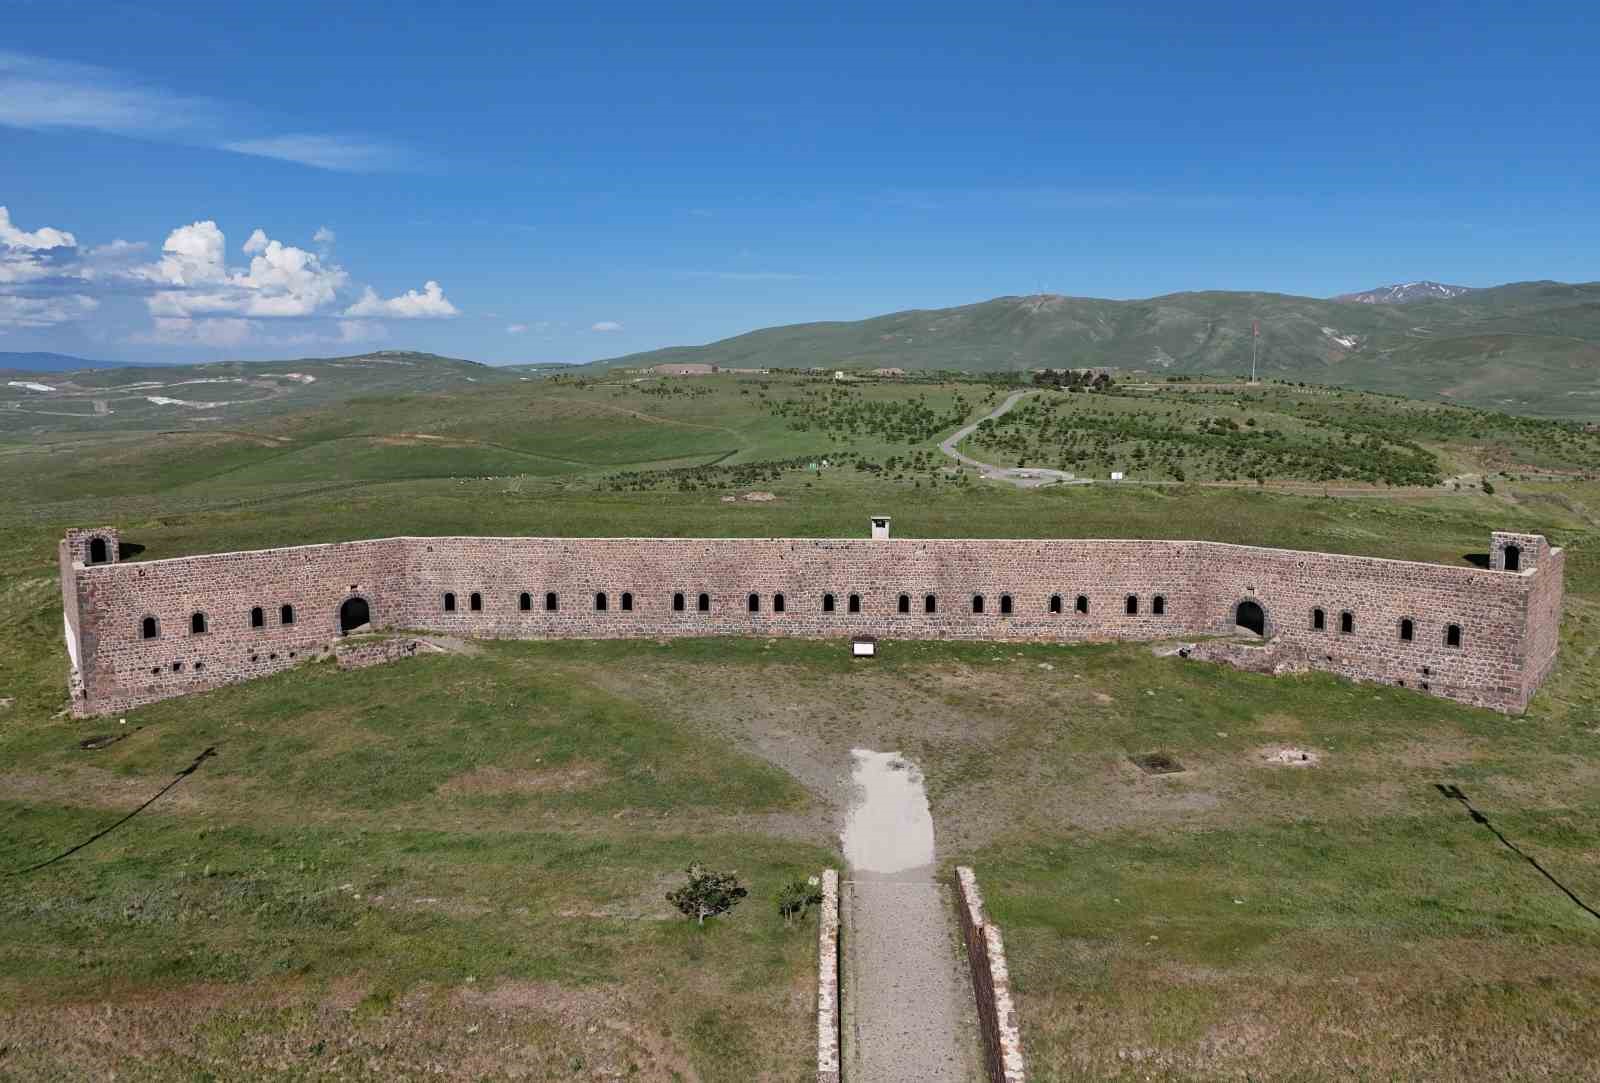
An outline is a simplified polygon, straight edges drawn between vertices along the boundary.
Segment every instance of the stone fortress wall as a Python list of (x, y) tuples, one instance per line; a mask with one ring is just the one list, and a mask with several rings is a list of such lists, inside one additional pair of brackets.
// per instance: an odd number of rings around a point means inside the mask
[(695, 539), (494, 537), (394, 538), (122, 563), (115, 528), (70, 531), (60, 546), (61, 575), (75, 714), (98, 715), (275, 672), (324, 654), (346, 625), (504, 638), (608, 638), (729, 635), (1038, 641), (1147, 640), (1232, 634), (1238, 622), (1258, 621), (1271, 648), (1307, 668), (1416, 688), (1471, 704), (1520, 713), (1555, 661), (1562, 595), (1563, 554), (1539, 535), (1495, 533), (1489, 569), (1191, 541), (926, 539), (888, 538), (887, 519), (875, 519), (871, 539)]

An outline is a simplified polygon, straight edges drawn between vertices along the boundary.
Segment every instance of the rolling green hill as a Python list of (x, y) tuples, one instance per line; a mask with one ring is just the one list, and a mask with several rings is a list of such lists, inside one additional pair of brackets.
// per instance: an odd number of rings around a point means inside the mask
[(1013, 371), (1042, 367), (1108, 367), (1164, 373), (1240, 373), (1250, 368), (1252, 320), (1261, 321), (1259, 373), (1264, 377), (1330, 383), (1454, 401), (1520, 413), (1550, 416), (1587, 416), (1600, 410), (1600, 283), (1527, 282), (1402, 305), (1375, 305), (1264, 293), (1208, 291), (1124, 301), (1046, 295), (1007, 297), (949, 309), (905, 311), (856, 322), (809, 323), (766, 329), (698, 347), (676, 347), (612, 359), (609, 367), (698, 362), (731, 367), (872, 367)]

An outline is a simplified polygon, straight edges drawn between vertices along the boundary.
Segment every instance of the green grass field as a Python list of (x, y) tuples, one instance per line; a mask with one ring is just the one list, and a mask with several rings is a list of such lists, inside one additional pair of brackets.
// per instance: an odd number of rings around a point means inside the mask
[[(1289, 434), (1358, 429), (1416, 443), (1439, 460), (1441, 476), (1493, 476), (1493, 486), (1310, 486), (1271, 476), (1260, 486), (1100, 486), (1022, 491), (951, 479), (917, 419), (990, 410), (999, 392), (976, 384), (868, 384), (797, 411), (814, 385), (720, 376), (701, 384), (549, 383), (352, 398), (208, 432), (13, 433), (0, 459), (0, 812), (0, 870), (32, 864), (81, 840), (148, 798), (209, 745), (218, 754), (155, 806), (77, 855), (7, 883), (0, 907), (0, 1078), (496, 1077), (798, 1080), (811, 1074), (814, 926), (785, 932), (771, 902), (781, 881), (837, 862), (837, 795), (823, 782), (856, 746), (900, 749), (925, 769), (944, 864), (973, 863), (1007, 939), (1031, 1066), (1040, 1080), (1594, 1078), (1600, 926), (1433, 786), (1458, 784), (1498, 827), (1589, 903), (1599, 907), (1600, 494), (1586, 437), (1569, 428), (1369, 396), (1161, 391), (1157, 400), (1075, 395), (1062, 409), (1254, 416)], [(869, 513), (891, 513), (900, 536), (1188, 537), (1454, 562), (1485, 551), (1490, 529), (1540, 530), (1569, 550), (1560, 666), (1525, 717), (1507, 718), (1394, 689), (1313, 676), (1276, 679), (1153, 655), (1146, 647), (891, 643), (870, 669), (850, 663), (837, 644), (753, 641), (500, 643), (346, 674), (328, 663), (99, 721), (68, 720), (54, 545), (65, 527), (115, 522), (141, 558), (408, 533), (862, 536)], [(693, 859), (738, 870), (753, 893), (730, 917), (693, 928), (662, 897)], [(1182, 761), (1182, 774), (1144, 776), (1127, 757), (1160, 750)], [(1273, 766), (1262, 753), (1287, 745), (1317, 753), (1315, 767)], [(78, 748), (83, 737), (126, 734), (98, 752)], [(775, 499), (728, 502), (751, 486)]]

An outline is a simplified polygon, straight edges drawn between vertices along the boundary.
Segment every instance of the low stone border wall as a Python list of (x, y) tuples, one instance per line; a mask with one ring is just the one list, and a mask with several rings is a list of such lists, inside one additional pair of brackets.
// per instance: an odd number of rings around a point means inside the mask
[(839, 940), (840, 920), (838, 872), (833, 869), (825, 869), (822, 874), (822, 901), (819, 914), (818, 962), (817, 1049), (817, 1083), (841, 1083), (841, 1018), (839, 1000)]
[(384, 664), (415, 656), (425, 644), (413, 638), (388, 638), (377, 640), (335, 645), (334, 651), (338, 667), (343, 670), (349, 670)]
[(967, 951), (984, 1044), (987, 1070), (991, 1083), (1024, 1083), (1026, 1078), (1018, 1018), (1012, 1000), (1005, 954), (999, 929), (988, 921), (973, 869), (963, 866), (957, 868), (960, 920)]

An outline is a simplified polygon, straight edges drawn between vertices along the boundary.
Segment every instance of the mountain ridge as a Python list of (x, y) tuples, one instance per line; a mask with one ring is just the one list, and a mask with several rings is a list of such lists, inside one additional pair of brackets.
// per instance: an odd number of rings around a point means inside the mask
[(1590, 416), (1600, 409), (1600, 283), (1531, 281), (1473, 290), (1447, 298), (1418, 299), (1404, 304), (1363, 304), (1261, 291), (1188, 291), (1129, 301), (1049, 295), (1011, 295), (945, 309), (910, 309), (856, 321), (820, 321), (761, 329), (703, 345), (670, 347), (597, 361), (601, 369), (699, 362), (727, 367), (951, 369), (977, 373), (1064, 367), (1096, 367), (1167, 374), (1246, 374), (1251, 367), (1252, 327), (1259, 320), (1257, 369), (1261, 377), (1344, 385), (1548, 416)]

